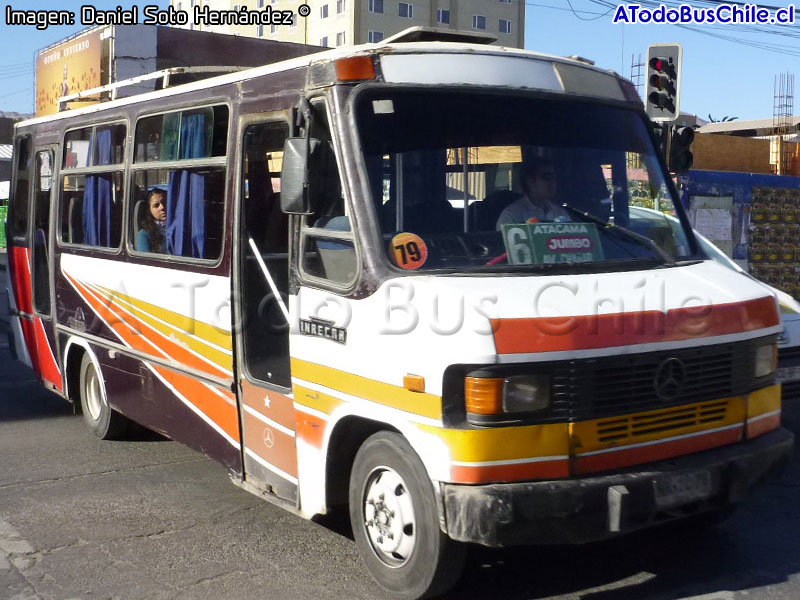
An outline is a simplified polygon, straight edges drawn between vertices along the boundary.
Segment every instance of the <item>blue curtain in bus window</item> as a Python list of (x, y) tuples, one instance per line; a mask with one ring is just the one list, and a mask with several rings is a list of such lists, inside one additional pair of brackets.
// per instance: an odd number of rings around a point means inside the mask
[[(167, 200), (166, 246), (169, 254), (199, 258), (204, 258), (205, 234), (205, 177), (201, 174), (195, 173), (185, 170), (170, 171)], [(205, 114), (200, 114), (183, 115), (181, 122), (179, 159), (201, 158), (206, 156)]]
[[(83, 210), (83, 218), (84, 244), (95, 246), (111, 247), (112, 209), (112, 183), (110, 175), (89, 175), (85, 179)], [(110, 164), (112, 143), (110, 128), (96, 130), (90, 141), (90, 156), (92, 160), (92, 166)]]

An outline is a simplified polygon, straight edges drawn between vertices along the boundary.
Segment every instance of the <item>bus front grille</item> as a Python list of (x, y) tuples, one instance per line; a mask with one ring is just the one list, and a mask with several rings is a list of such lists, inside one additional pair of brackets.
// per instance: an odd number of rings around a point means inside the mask
[(618, 443), (630, 441), (649, 436), (663, 434), (688, 428), (713, 425), (724, 421), (728, 406), (729, 400), (717, 400), (686, 406), (676, 407), (671, 409), (599, 421), (597, 425), (597, 433), (598, 441), (605, 443), (614, 442)]

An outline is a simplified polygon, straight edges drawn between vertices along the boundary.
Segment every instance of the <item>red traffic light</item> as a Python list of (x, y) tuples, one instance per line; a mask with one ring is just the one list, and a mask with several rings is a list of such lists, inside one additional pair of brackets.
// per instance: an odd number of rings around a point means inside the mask
[(659, 73), (663, 73), (671, 78), (674, 77), (674, 67), (667, 58), (659, 57), (652, 57), (649, 62), (649, 67)]

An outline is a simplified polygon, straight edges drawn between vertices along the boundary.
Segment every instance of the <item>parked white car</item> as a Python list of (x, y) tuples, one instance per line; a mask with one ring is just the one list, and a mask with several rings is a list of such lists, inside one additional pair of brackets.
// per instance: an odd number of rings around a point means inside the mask
[[(783, 331), (779, 337), (778, 376), (782, 384), (782, 400), (800, 401), (800, 303), (788, 294), (763, 282), (758, 282), (769, 289), (777, 298), (780, 308)], [(754, 280), (758, 281), (701, 234), (695, 230), (695, 236), (706, 254), (713, 260)], [(664, 223), (668, 223), (674, 230), (680, 224), (676, 218), (652, 209), (631, 206), (631, 217), (635, 220), (640, 219)]]
[[(778, 368), (778, 377), (782, 384), (782, 400), (800, 400), (800, 303), (788, 294), (760, 281), (776, 295), (779, 302), (783, 332), (779, 337)], [(754, 279), (712, 243), (695, 231), (698, 240), (706, 253), (714, 260), (724, 265), (737, 270)]]

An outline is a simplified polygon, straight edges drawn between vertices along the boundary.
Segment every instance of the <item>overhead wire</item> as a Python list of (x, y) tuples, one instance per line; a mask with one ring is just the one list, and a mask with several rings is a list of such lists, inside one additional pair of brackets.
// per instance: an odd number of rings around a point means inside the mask
[(597, 14), (597, 16), (586, 18), (579, 16), (572, 4), (571, 0), (567, 0), (570, 9), (574, 16), (579, 19), (585, 21), (592, 21), (597, 20), (609, 14), (612, 10), (610, 7), (605, 13)]
[(28, 91), (28, 92), (32, 90), (32, 89), (29, 85), (29, 87), (19, 89), (15, 91), (0, 95), (0, 98), (4, 98), (22, 93)]

